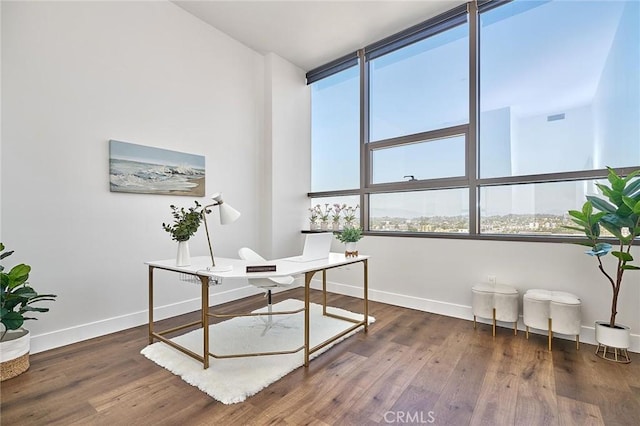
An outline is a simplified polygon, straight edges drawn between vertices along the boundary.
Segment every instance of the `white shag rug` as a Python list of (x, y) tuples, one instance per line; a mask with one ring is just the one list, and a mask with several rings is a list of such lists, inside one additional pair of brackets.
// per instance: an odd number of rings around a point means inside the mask
[[(222, 359), (210, 358), (210, 365), (208, 369), (203, 369), (203, 364), (162, 342), (158, 342), (145, 347), (141, 352), (144, 356), (182, 378), (186, 382), (198, 388), (220, 402), (230, 404), (241, 402), (304, 364), (304, 350), (291, 354)], [(210, 351), (218, 355), (248, 352), (265, 352), (295, 349), (304, 344), (304, 312), (292, 315), (273, 315), (273, 325), (264, 333), (266, 317), (238, 317), (210, 326)], [(312, 347), (351, 327), (352, 323), (322, 315), (322, 305), (310, 303), (310, 343)], [(175, 342), (197, 353), (202, 353), (202, 328), (171, 339)], [(296, 310), (304, 306), (304, 301), (289, 299), (272, 306), (274, 311)], [(363, 316), (339, 308), (327, 307), (328, 312), (359, 320)], [(312, 359), (340, 341), (364, 329), (360, 327), (332, 344), (312, 354)], [(376, 320), (369, 315), (369, 324)], [(265, 307), (254, 312), (266, 312)]]

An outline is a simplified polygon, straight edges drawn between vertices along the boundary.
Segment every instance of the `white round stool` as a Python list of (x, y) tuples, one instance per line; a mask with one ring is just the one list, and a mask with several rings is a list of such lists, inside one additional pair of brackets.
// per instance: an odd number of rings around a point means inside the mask
[(552, 351), (552, 340), (554, 332), (562, 334), (576, 335), (576, 348), (579, 349), (579, 338), (581, 326), (581, 302), (578, 297), (570, 293), (558, 291), (553, 291), (537, 289), (531, 289), (526, 292), (523, 298), (523, 321), (526, 327), (526, 337), (528, 340), (529, 328), (548, 330), (548, 350)]
[(518, 293), (516, 289), (503, 284), (487, 284), (483, 283), (472, 287), (473, 300), (472, 301), (472, 307), (474, 318), (474, 330), (476, 327), (476, 317), (487, 318), (492, 318), (492, 334), (495, 338), (496, 330), (496, 321), (511, 322), (514, 324), (514, 335), (517, 335), (518, 307)]

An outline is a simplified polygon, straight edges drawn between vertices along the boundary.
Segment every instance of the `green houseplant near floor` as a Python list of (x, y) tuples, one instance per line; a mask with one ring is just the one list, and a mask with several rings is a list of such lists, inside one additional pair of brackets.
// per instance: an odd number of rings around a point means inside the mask
[[(34, 304), (45, 301), (54, 301), (57, 296), (52, 294), (39, 294), (29, 285), (28, 280), (31, 267), (25, 264), (20, 264), (13, 267), (9, 272), (5, 272), (5, 267), (0, 264), (0, 320), (2, 327), (0, 334), (0, 347), (1, 365), (0, 380), (5, 380), (16, 376), (29, 369), (29, 344), (30, 338), (28, 330), (21, 328), (26, 320), (36, 320), (29, 314), (47, 312), (50, 308), (33, 306)], [(11, 255), (13, 251), (4, 252), (5, 246), (0, 242), (0, 261)]]
[[(573, 210), (569, 211), (572, 221), (579, 226), (567, 227), (584, 233), (588, 241), (579, 243), (591, 248), (585, 253), (597, 259), (597, 267), (611, 287), (612, 293), (610, 317), (609, 322), (597, 321), (595, 327), (598, 346), (596, 352), (600, 357), (620, 362), (629, 362), (627, 351), (630, 340), (630, 328), (616, 323), (617, 307), (624, 275), (628, 271), (633, 274), (638, 274), (639, 266), (631, 263), (635, 261), (630, 251), (634, 241), (640, 237), (640, 176), (640, 169), (623, 178), (618, 175), (609, 167), (608, 180), (609, 184), (596, 184), (605, 198), (594, 196), (587, 196), (587, 200), (580, 211)], [(607, 271), (601, 259), (608, 254), (617, 259), (614, 272)], [(602, 240), (601, 227), (608, 231), (616, 240), (616, 248), (611, 244)]]

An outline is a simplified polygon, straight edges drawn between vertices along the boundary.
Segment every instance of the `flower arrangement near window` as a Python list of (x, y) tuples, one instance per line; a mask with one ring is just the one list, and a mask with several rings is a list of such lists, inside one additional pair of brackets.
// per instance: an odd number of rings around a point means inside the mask
[(329, 221), (333, 208), (329, 203), (325, 203), (323, 207), (319, 204), (315, 206), (318, 212), (318, 217), (320, 221), (321, 229), (324, 230), (327, 230)]
[(359, 207), (359, 204), (354, 207), (350, 206), (346, 206), (342, 211), (343, 211), (345, 224), (345, 228), (350, 227), (352, 227), (356, 217), (355, 213)]
[(310, 213), (309, 217), (310, 225), (310, 230), (314, 230), (317, 228), (318, 212), (317, 206), (313, 206), (315, 207), (308, 208), (309, 213)]
[(333, 230), (339, 230), (342, 210), (346, 208), (346, 204), (341, 205), (337, 203), (333, 205), (333, 209), (331, 218), (333, 227)]

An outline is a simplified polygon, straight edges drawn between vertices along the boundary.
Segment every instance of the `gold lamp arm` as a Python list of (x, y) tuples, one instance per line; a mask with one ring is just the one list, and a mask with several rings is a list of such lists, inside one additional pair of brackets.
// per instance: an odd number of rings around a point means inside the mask
[(210, 253), (212, 265), (210, 266), (215, 267), (215, 261), (214, 254), (211, 242), (210, 237), (207, 221), (206, 219), (207, 211), (210, 208), (215, 207), (221, 204), (222, 203), (218, 202), (213, 204), (205, 206), (201, 212), (203, 220), (205, 225), (205, 229)]

